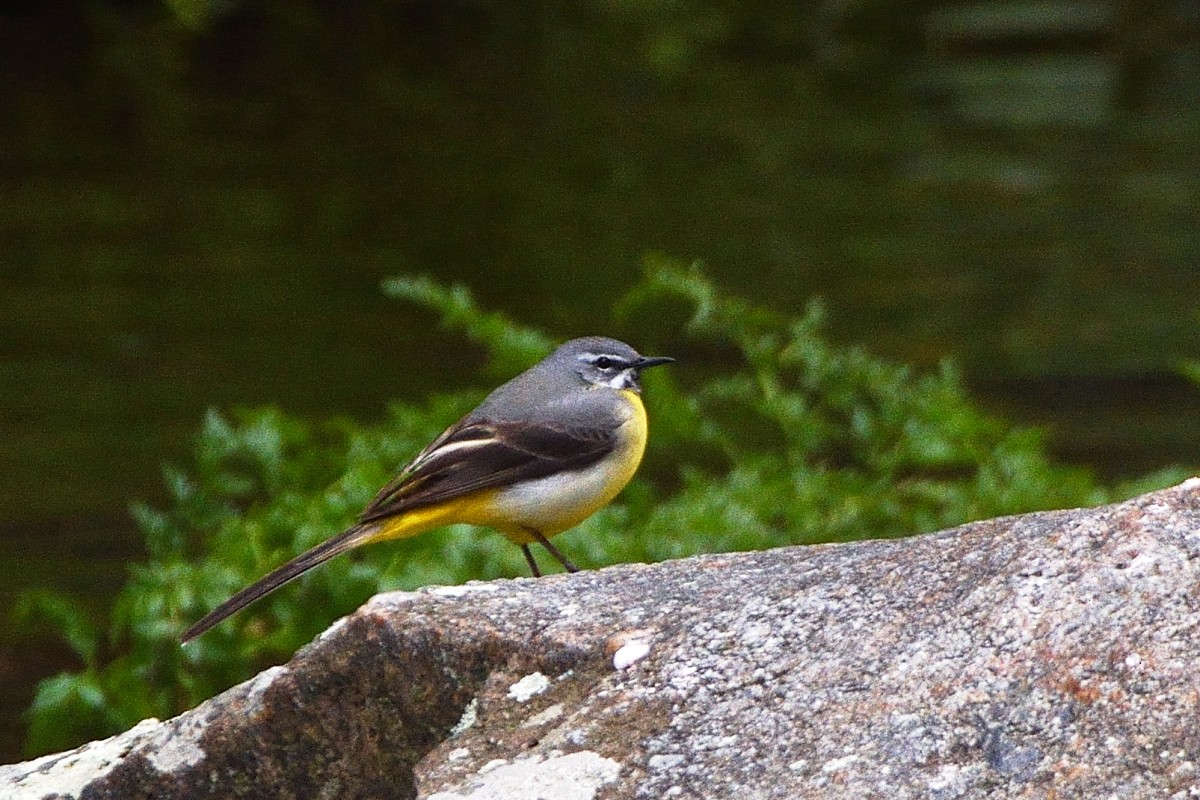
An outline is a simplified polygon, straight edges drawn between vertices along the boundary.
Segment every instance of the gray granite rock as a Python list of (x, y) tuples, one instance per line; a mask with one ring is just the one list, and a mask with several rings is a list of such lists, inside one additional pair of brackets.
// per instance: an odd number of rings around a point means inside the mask
[(168, 722), (147, 721), (112, 739), (0, 770), (0, 798), (434, 798), (438, 800), (642, 798), (1193, 798), (1200, 790), (1200, 479), (1105, 508), (1028, 514), (907, 539), (701, 557), (648, 566), (630, 565), (572, 575), (380, 595), (280, 666)]

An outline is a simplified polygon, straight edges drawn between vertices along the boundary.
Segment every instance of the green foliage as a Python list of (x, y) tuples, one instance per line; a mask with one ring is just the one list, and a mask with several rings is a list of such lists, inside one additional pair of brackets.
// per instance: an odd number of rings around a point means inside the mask
[(1195, 385), (1200, 386), (1200, 361), (1188, 360), (1180, 364), (1179, 370), (1181, 374)]
[(488, 371), (493, 378), (506, 379), (547, 355), (554, 346), (553, 339), (545, 333), (519, 326), (506, 316), (497, 312), (487, 312), (478, 306), (468, 289), (460, 285), (446, 287), (425, 276), (400, 276), (384, 281), (382, 288), (386, 295), (423, 305), (438, 312), (444, 329), (462, 334), (485, 348), (489, 356)]
[[(1050, 464), (1039, 432), (1009, 427), (972, 406), (950, 365), (926, 376), (821, 338), (822, 310), (816, 302), (795, 318), (721, 294), (700, 272), (663, 259), (650, 259), (644, 279), (616, 303), (614, 329), (641, 331), (630, 339), (645, 352), (674, 354), (681, 363), (645, 376), (652, 433), (646, 467), (620, 500), (563, 537), (561, 545), (585, 567), (781, 545), (907, 534), (998, 514), (1103, 501), (1108, 497), (1086, 471)], [(182, 648), (176, 638), (186, 625), (273, 567), (347, 526), (394, 470), (479, 399), (478, 391), (432, 398), (424, 406), (396, 404), (384, 424), (364, 427), (344, 418), (315, 424), (267, 409), (226, 416), (210, 411), (199, 433), (193, 464), (164, 474), (173, 500), (166, 510), (137, 505), (132, 511), (146, 538), (148, 561), (133, 568), (106, 635), (67, 600), (44, 595), (28, 599), (25, 613), (54, 620), (83, 662), (83, 670), (43, 681), (31, 712), (30, 750), (40, 752), (127, 727), (143, 717), (173, 715), (288, 655), (377, 590), (523, 574), (520, 551), (500, 537), (462, 527), (336, 559)], [(513, 374), (548, 351), (551, 337), (479, 309), (464, 288), (445, 288), (425, 279), (399, 278), (387, 283), (386, 292), (434, 308), (448, 331), (460, 332), (486, 347), (493, 373)]]

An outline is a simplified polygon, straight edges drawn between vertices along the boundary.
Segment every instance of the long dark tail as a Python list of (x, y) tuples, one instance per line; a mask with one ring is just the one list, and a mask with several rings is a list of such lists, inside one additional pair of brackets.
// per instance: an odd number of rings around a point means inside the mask
[(379, 530), (376, 524), (354, 526), (294, 558), (256, 582), (238, 592), (192, 625), (181, 636), (181, 642), (186, 643), (232, 615), (305, 572), (338, 555), (367, 542)]

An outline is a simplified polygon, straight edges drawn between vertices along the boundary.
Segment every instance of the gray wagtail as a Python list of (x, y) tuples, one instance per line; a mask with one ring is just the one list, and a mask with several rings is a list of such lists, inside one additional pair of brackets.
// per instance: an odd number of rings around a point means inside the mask
[(666, 357), (644, 357), (624, 342), (602, 337), (586, 337), (568, 341), (543, 360), (493, 391), (480, 405), (441, 434), (378, 493), (353, 526), (286, 563), (218, 606), (182, 634), (185, 643), (302, 573), (346, 551), (372, 542), (414, 536), (431, 529), (458, 523), (493, 527), (521, 548), (535, 578), (541, 574), (529, 545), (537, 541), (571, 573), (578, 570), (548, 539), (571, 528), (610, 502), (631, 479), (643, 456), (647, 438), (647, 416), (640, 396), (640, 370), (674, 361)]

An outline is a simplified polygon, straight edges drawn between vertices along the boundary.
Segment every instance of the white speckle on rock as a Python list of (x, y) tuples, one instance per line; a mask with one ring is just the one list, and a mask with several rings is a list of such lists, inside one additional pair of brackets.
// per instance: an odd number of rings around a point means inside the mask
[(462, 714), (459, 720), (450, 731), (449, 736), (452, 738), (460, 735), (474, 725), (477, 719), (478, 700), (473, 698), (464, 709)]
[(436, 596), (451, 597), (457, 598), (479, 593), (494, 592), (500, 590), (496, 584), (479, 582), (470, 582), (466, 584), (455, 586), (441, 586), (428, 589), (427, 592)]
[(151, 765), (160, 772), (171, 774), (182, 768), (189, 767), (201, 762), (205, 757), (205, 752), (200, 745), (200, 740), (206, 729), (205, 725), (192, 715), (185, 715), (172, 724), (158, 726), (148, 738), (148, 747), (138, 748), (143, 749)]
[(748, 645), (753, 645), (767, 638), (771, 631), (770, 626), (764, 622), (750, 623), (742, 633), (742, 643)]
[(564, 707), (561, 703), (557, 703), (550, 706), (522, 723), (521, 727), (533, 727), (542, 725), (555, 719), (563, 715), (564, 711)]
[(470, 749), (463, 747), (455, 749), (448, 753), (446, 759), (450, 762), (461, 760), (469, 756), (470, 754)]
[(452, 791), (444, 791), (429, 795), (427, 800), (544, 800), (549, 797), (558, 800), (593, 800), (602, 786), (616, 781), (621, 768), (617, 762), (590, 751), (580, 751), (544, 759), (532, 758), (510, 763), (500, 760), (489, 762), (470, 780), (470, 784)]
[(624, 670), (646, 657), (650, 651), (650, 644), (642, 640), (633, 640), (620, 647), (613, 656), (613, 665), (616, 670)]
[(254, 677), (249, 683), (246, 690), (247, 713), (257, 712), (261, 707), (262, 699), (265, 692), (273, 683), (276, 678), (286, 673), (286, 666), (275, 666), (265, 670)]
[(670, 673), (669, 684), (672, 688), (680, 691), (687, 692), (697, 687), (700, 682), (697, 668), (690, 664), (673, 664)]
[(1135, 669), (1142, 664), (1142, 657), (1136, 652), (1128, 655), (1124, 660), (1125, 666), (1131, 669)]
[(318, 635), (316, 640), (319, 641), (323, 640), (333, 635), (344, 626), (347, 619), (348, 618), (344, 616), (337, 619), (333, 622), (323, 631)]
[(382, 594), (376, 595), (369, 600), (366, 605), (367, 608), (384, 607), (395, 607), (419, 601), (422, 596), (420, 592), (412, 591), (391, 591)]
[(821, 768), (823, 772), (829, 773), (843, 770), (847, 768), (852, 764), (860, 759), (859, 755), (851, 754), (838, 758), (832, 759), (823, 764)]
[(649, 770), (657, 772), (672, 769), (677, 767), (684, 762), (685, 756), (681, 754), (660, 754), (651, 756), (648, 762)]
[(1157, 571), (1158, 563), (1162, 554), (1152, 550), (1139, 552), (1128, 564), (1129, 575), (1140, 577), (1153, 575)]
[(531, 698), (546, 691), (550, 685), (550, 680), (540, 672), (535, 672), (522, 678), (510, 687), (507, 696), (511, 699), (521, 702), (526, 702)]

